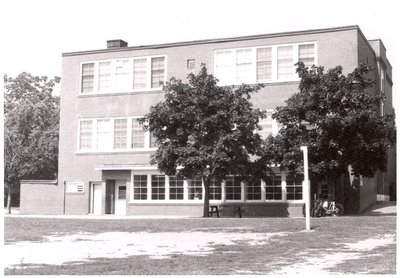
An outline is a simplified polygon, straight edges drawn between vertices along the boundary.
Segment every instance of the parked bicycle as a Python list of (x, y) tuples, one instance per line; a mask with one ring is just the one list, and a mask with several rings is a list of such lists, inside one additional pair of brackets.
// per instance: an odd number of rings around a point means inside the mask
[(313, 204), (311, 208), (311, 215), (312, 217), (316, 217), (331, 216), (331, 215), (335, 216), (339, 216), (343, 214), (344, 210), (343, 206), (340, 204), (335, 203), (335, 201), (329, 201), (318, 199)]

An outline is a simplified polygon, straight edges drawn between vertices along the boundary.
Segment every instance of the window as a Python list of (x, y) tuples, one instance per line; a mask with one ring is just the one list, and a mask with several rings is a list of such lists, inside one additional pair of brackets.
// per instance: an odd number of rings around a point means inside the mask
[(278, 80), (283, 79), (288, 79), (292, 78), (295, 72), (294, 68), (293, 53), (293, 47), (291, 46), (283, 46), (277, 48), (277, 76)]
[(231, 50), (222, 50), (216, 52), (216, 64), (215, 69), (216, 75), (220, 81), (221, 80), (224, 84), (233, 84), (234, 78), (233, 80), (234, 73), (233, 68), (234, 70), (233, 57), (233, 51)]
[(136, 151), (140, 149), (148, 150), (156, 147), (155, 142), (155, 138), (147, 131), (143, 130), (143, 124), (140, 124), (137, 117), (131, 117), (127, 118), (118, 118), (79, 120), (78, 123), (78, 131), (79, 135), (78, 142), (78, 151), (114, 151), (112, 150), (120, 151), (129, 151), (131, 150)]
[(154, 136), (153, 132), (150, 132), (150, 148), (156, 148), (157, 146), (157, 142), (155, 137)]
[(100, 150), (106, 150), (111, 149), (112, 135), (111, 125), (111, 121), (108, 119), (104, 119), (102, 120), (97, 120), (97, 136), (96, 134), (97, 142), (97, 149)]
[(211, 181), (209, 192), (209, 199), (212, 200), (221, 200), (222, 198), (222, 192), (221, 181), (216, 180), (218, 179), (213, 178)]
[(151, 199), (154, 200), (164, 200), (165, 198), (165, 176), (163, 175), (152, 175), (151, 178)]
[(302, 61), (307, 65), (316, 64), (316, 42), (310, 42), (308, 43), (297, 43), (281, 45), (277, 45), (250, 47), (246, 48), (226, 49), (215, 50), (214, 55), (215, 60), (214, 65), (214, 71), (215, 75), (220, 81), (220, 85), (239, 85), (242, 83), (252, 84), (257, 83), (287, 81), (298, 81), (298, 77), (295, 73), (295, 64), (298, 60)]
[(226, 178), (225, 182), (226, 200), (241, 200), (241, 184), (240, 180), (234, 177), (234, 176), (230, 176)]
[(114, 122), (114, 149), (126, 149), (127, 147), (127, 119), (115, 119)]
[(151, 61), (151, 88), (158, 88), (162, 86), (164, 82), (164, 75), (165, 71), (164, 66), (164, 62), (165, 58), (163, 57), (158, 57), (156, 58), (152, 58)]
[(187, 62), (187, 68), (188, 70), (192, 70), (195, 69), (195, 59), (188, 59)]
[(99, 70), (98, 87), (98, 91), (101, 92), (109, 92), (111, 88), (111, 61), (107, 61), (109, 62), (100, 62), (99, 65)]
[(134, 79), (133, 85), (133, 89), (135, 90), (142, 89), (146, 88), (146, 83), (147, 69), (146, 71), (147, 65), (147, 59), (145, 58), (141, 58), (143, 59), (134, 59), (134, 68), (133, 81)]
[(287, 200), (302, 200), (302, 183), (304, 178), (303, 175), (298, 175), (292, 176), (294, 175), (288, 175), (286, 178), (287, 198)]
[(282, 180), (280, 175), (270, 175), (265, 181), (266, 196), (266, 200), (281, 200), (282, 198)]
[(244, 83), (251, 79), (252, 71), (252, 49), (250, 48), (248, 49), (238, 49), (236, 52), (236, 82), (239, 83)]
[(303, 62), (304, 63), (306, 67), (311, 67), (314, 63), (315, 65), (315, 59), (314, 44), (306, 44), (304, 45), (299, 45), (299, 61)]
[(118, 199), (121, 200), (125, 200), (126, 198), (126, 186), (118, 186)]
[(253, 181), (248, 183), (247, 190), (247, 200), (261, 200), (261, 179), (257, 179)]
[(81, 92), (84, 93), (92, 93), (94, 90), (94, 63), (84, 63), (86, 64), (82, 64), (82, 71), (81, 88)]
[(257, 82), (266, 81), (272, 80), (272, 48), (270, 47), (267, 47), (263, 48), (258, 48), (257, 51)]
[(81, 74), (81, 93), (111, 93), (135, 91), (158, 90), (162, 87), (166, 80), (166, 56), (148, 56), (146, 57), (126, 58), (92, 62), (88, 63), (82, 63)]
[(133, 178), (133, 196), (134, 200), (147, 200), (147, 175), (134, 175)]
[(92, 120), (84, 120), (80, 121), (79, 141), (79, 149), (82, 150), (91, 150), (92, 148)]
[(172, 200), (183, 200), (184, 195), (183, 197), (184, 192), (183, 183), (184, 181), (182, 177), (178, 176), (169, 176), (169, 199)]
[(259, 123), (261, 130), (257, 130), (256, 132), (260, 135), (262, 139), (266, 139), (268, 136), (273, 134), (273, 125), (272, 112), (267, 112), (266, 114), (266, 118), (260, 120)]
[(202, 200), (202, 179), (201, 177), (197, 177), (197, 178), (190, 180), (188, 180), (188, 199), (191, 200)]
[(115, 65), (115, 87), (117, 91), (122, 91), (129, 90), (130, 88), (130, 63), (129, 59), (125, 59), (121, 60), (116, 60)]
[(144, 148), (145, 144), (145, 132), (143, 129), (143, 125), (138, 122), (138, 119), (134, 118), (132, 120), (132, 131), (131, 148)]

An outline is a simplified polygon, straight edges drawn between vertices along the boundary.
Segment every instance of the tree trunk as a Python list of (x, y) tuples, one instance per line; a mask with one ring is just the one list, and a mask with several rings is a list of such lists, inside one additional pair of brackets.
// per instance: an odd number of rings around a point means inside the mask
[(7, 200), (7, 210), (8, 214), (11, 214), (11, 186), (10, 183), (8, 187)]
[(209, 193), (210, 177), (208, 176), (203, 175), (202, 177), (205, 191), (204, 198), (203, 216), (204, 217), (209, 217)]

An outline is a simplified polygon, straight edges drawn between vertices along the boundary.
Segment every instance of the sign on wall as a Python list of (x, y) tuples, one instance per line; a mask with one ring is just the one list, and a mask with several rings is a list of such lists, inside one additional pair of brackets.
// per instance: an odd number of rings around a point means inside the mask
[(67, 182), (66, 191), (66, 193), (84, 193), (84, 182)]

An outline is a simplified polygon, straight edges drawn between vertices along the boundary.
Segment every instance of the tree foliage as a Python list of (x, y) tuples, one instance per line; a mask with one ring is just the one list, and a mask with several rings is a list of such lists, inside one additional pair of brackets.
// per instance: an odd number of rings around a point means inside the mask
[(165, 100), (152, 107), (143, 120), (157, 139), (158, 149), (152, 157), (151, 163), (157, 164), (159, 170), (169, 175), (179, 174), (186, 178), (202, 177), (205, 186), (204, 217), (208, 216), (208, 192), (211, 179), (223, 180), (228, 174), (233, 174), (243, 179), (251, 172), (255, 175), (265, 171), (266, 167), (253, 157), (259, 154), (262, 141), (259, 135), (253, 132), (258, 128), (259, 119), (265, 117), (264, 112), (254, 108), (250, 100), (251, 94), (259, 90), (258, 86), (252, 87), (245, 84), (234, 90), (230, 87), (221, 87), (217, 85), (217, 79), (208, 73), (204, 64), (197, 75), (192, 73), (188, 75), (188, 83), (184, 83), (180, 80), (173, 78), (167, 84), (164, 89), (165, 93)]
[(374, 94), (369, 88), (373, 87), (374, 83), (368, 76), (375, 73), (371, 67), (362, 65), (347, 75), (343, 74), (341, 65), (330, 69), (325, 74), (324, 68), (314, 66), (310, 69), (306, 68), (302, 62), (297, 64), (297, 72), (300, 78), (299, 91), (286, 101), (286, 106), (278, 107), (273, 115), (282, 127), (275, 138), (270, 137), (267, 141), (266, 154), (273, 158), (275, 162), (292, 171), (301, 172), (303, 160), (300, 145), (307, 145), (309, 149), (310, 176), (318, 180), (327, 177), (335, 178), (347, 171), (350, 165), (353, 170), (353, 174), (372, 177), (377, 170), (384, 170), (387, 162), (386, 156), (387, 150), (394, 144), (395, 136), (395, 130), (393, 126), (394, 114), (380, 116), (379, 107), (383, 97), (379, 94)]
[(56, 177), (58, 161), (58, 139), (59, 117), (59, 97), (52, 95), (55, 84), (60, 82), (60, 78), (49, 79), (46, 77), (33, 76), (27, 73), (22, 73), (15, 78), (4, 76), (5, 94), (4, 115), (5, 113), (4, 134), (5, 161), (4, 165), (5, 169), (5, 186), (11, 191), (12, 188), (18, 186), (21, 179), (52, 179)]

